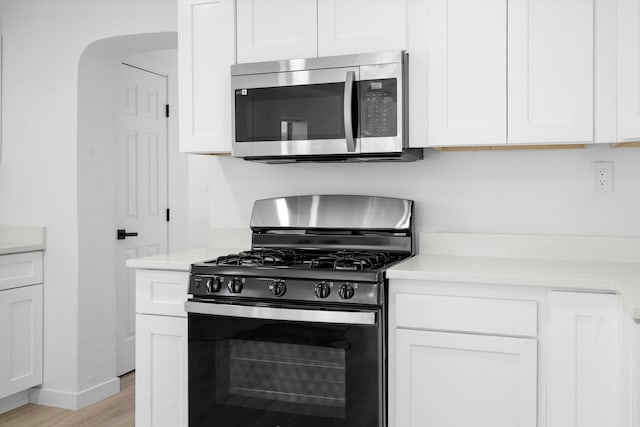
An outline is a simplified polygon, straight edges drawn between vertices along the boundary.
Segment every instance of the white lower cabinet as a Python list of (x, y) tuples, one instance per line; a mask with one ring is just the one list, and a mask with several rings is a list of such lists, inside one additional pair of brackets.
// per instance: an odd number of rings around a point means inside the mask
[(136, 368), (136, 426), (171, 427), (188, 426), (187, 375), (187, 319), (167, 316), (137, 315), (136, 322), (137, 339)]
[(42, 383), (42, 343), (43, 335), (42, 312), (42, 284), (37, 284), (0, 291), (0, 399), (28, 389)]
[(538, 310), (539, 302), (534, 294), (499, 292), (451, 292), (455, 287), (435, 283), (406, 281), (390, 287), (390, 313), (391, 343), (390, 386), (393, 391), (390, 426), (401, 427), (443, 426), (452, 427), (482, 426), (491, 427), (537, 427)]
[[(16, 395), (42, 383), (43, 369), (43, 257), (41, 251), (30, 252), (4, 255), (0, 256), (0, 411), (11, 409), (14, 405)], [(1, 400), (8, 397), (4, 402)]]
[(618, 324), (619, 308), (618, 296), (614, 295), (567, 292), (551, 292), (549, 297), (547, 407), (547, 427), (557, 427), (576, 426), (581, 427), (620, 426), (619, 404), (621, 400), (619, 370), (621, 354), (619, 335), (622, 326)]
[(624, 324), (625, 315), (618, 294), (591, 292), (572, 292), (541, 287), (469, 284), (408, 280), (391, 280), (389, 294), (389, 351), (389, 427), (472, 427), (640, 427), (638, 398), (640, 363), (635, 323)]
[(442, 426), (453, 427), (483, 426), (490, 427), (536, 427), (537, 353), (536, 340), (532, 339), (398, 329), (396, 335), (397, 370), (396, 391), (396, 427)]
[(180, 271), (140, 270), (136, 273), (136, 360), (135, 423), (136, 427), (188, 427), (188, 374), (187, 347), (188, 327), (184, 304), (186, 297), (189, 273)]

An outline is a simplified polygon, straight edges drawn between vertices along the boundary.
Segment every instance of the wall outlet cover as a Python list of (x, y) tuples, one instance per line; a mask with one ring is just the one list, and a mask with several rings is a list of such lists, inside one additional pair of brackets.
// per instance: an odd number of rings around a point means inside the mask
[(596, 161), (592, 163), (592, 192), (613, 192), (613, 163), (610, 161)]

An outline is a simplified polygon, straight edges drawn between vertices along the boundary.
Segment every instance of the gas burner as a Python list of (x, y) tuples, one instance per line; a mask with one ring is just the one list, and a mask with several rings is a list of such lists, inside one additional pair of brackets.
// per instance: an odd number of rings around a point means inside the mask
[(370, 268), (371, 264), (368, 260), (364, 259), (360, 259), (351, 257), (339, 258), (341, 259), (336, 260), (334, 269), (345, 270), (364, 270)]
[(309, 261), (310, 268), (315, 269), (357, 270), (369, 270), (382, 267), (389, 263), (393, 259), (389, 254), (381, 252), (375, 253), (360, 251), (354, 251), (343, 250), (317, 257)]
[(219, 257), (211, 263), (219, 265), (264, 266), (290, 266), (295, 264), (296, 260), (296, 255), (295, 251), (285, 250), (263, 249), (259, 248), (254, 250), (243, 251), (237, 254), (228, 255)]

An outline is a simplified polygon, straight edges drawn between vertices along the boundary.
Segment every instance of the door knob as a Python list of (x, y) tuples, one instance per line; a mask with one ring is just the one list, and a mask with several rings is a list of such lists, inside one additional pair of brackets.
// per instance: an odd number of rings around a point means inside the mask
[(117, 239), (119, 240), (123, 240), (127, 238), (125, 237), (131, 237), (138, 236), (138, 234), (137, 232), (133, 232), (127, 233), (125, 229), (118, 229), (117, 232)]

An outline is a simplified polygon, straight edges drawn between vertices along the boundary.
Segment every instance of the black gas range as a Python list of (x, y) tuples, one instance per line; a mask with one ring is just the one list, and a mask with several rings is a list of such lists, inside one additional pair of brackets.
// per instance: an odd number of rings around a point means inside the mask
[(415, 254), (412, 201), (392, 198), (340, 195), (312, 195), (259, 200), (255, 202), (251, 220), (252, 247), (248, 250), (192, 265), (187, 308), (189, 320), (189, 396), (190, 426), (259, 426), (386, 427), (386, 269)]

